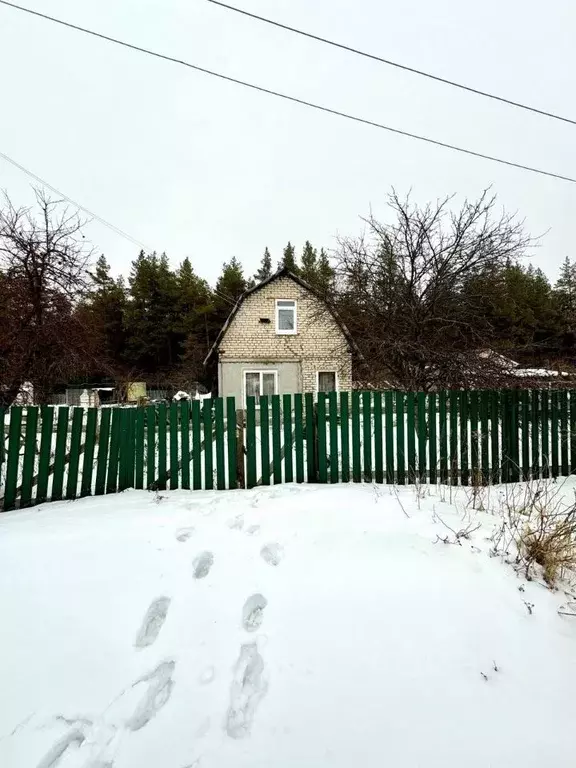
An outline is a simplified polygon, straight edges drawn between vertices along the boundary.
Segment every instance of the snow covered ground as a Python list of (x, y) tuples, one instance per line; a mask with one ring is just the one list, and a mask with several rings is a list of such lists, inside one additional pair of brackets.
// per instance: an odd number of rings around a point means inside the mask
[[(462, 488), (451, 505), (445, 489), (412, 488), (292, 485), (235, 492), (139, 492), (54, 504), (0, 517), (0, 767), (5, 768), (332, 768), (366, 767), (523, 768), (575, 766), (574, 703), (576, 692), (576, 618), (557, 614), (567, 595), (518, 578), (510, 566), (488, 555), (495, 514), (471, 512)], [(482, 525), (462, 547), (437, 540), (471, 523)], [(490, 503), (496, 508), (500, 489), (491, 489)]]

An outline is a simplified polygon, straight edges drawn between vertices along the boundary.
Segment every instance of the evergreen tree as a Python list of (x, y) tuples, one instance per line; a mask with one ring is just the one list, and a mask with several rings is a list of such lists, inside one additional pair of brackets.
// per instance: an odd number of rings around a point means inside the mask
[(271, 277), (272, 273), (272, 259), (269, 251), (266, 246), (264, 254), (262, 258), (260, 267), (257, 271), (254, 276), (254, 280), (257, 284)]
[(177, 317), (178, 309), (178, 285), (176, 276), (169, 266), (167, 257), (164, 253), (160, 257), (155, 253), (146, 256), (142, 251), (133, 263), (129, 283), (129, 300), (123, 323), (127, 334), (126, 362), (132, 367), (136, 367), (145, 373), (155, 374), (175, 364), (179, 356), (179, 338)]
[(559, 278), (555, 286), (554, 295), (556, 301), (556, 305), (560, 313), (563, 326), (566, 331), (572, 331), (576, 330), (576, 264), (572, 263), (567, 256), (562, 265)]
[(317, 251), (307, 239), (304, 247), (301, 260), (301, 265), (300, 275), (304, 281), (314, 288), (318, 275)]
[(317, 289), (323, 296), (330, 297), (334, 291), (335, 275), (335, 270), (331, 265), (328, 256), (322, 247), (318, 260), (317, 275)]
[(296, 262), (295, 248), (289, 240), (287, 245), (284, 249), (282, 259), (278, 267), (287, 269), (294, 274), (299, 274), (299, 269)]
[(223, 264), (223, 270), (216, 284), (216, 304), (223, 300), (235, 303), (246, 290), (247, 285), (242, 266), (235, 256), (228, 262)]
[(100, 375), (121, 365), (126, 343), (126, 337), (124, 332), (123, 319), (126, 308), (126, 293), (123, 278), (114, 279), (110, 273), (110, 267), (104, 255), (100, 255), (96, 263), (94, 272), (90, 273), (91, 283), (87, 295), (79, 309), (80, 314), (92, 334), (97, 367), (101, 367)]

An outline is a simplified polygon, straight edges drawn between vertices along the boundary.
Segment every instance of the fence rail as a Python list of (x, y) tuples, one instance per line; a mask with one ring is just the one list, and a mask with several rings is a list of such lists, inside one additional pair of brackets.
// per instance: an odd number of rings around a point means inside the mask
[(237, 411), (234, 398), (198, 401), (134, 408), (14, 407), (0, 411), (0, 507), (6, 511), (45, 502), (118, 492), (129, 488), (219, 490), (292, 482), (335, 483), (339, 482), (485, 484), (571, 475), (576, 469), (576, 391), (506, 391), (455, 391), (434, 393), (364, 392), (318, 394), (317, 400), (309, 393), (248, 399), (246, 412)]

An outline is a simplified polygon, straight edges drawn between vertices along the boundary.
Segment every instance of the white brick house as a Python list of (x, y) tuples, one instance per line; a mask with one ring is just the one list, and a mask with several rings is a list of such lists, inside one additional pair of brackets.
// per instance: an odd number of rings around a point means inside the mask
[(352, 357), (360, 354), (349, 333), (335, 312), (300, 278), (286, 270), (281, 270), (245, 293), (236, 304), (205, 361), (207, 363), (216, 355), (218, 370), (218, 395), (222, 397), (234, 396), (244, 408), (248, 396), (340, 390), (349, 390), (352, 386)]

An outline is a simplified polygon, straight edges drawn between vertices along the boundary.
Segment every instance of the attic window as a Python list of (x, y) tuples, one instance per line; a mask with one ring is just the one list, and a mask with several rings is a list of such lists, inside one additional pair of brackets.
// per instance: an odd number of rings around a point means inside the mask
[(284, 300), (278, 299), (276, 302), (276, 333), (284, 335), (293, 335), (297, 333), (297, 309), (295, 300)]

